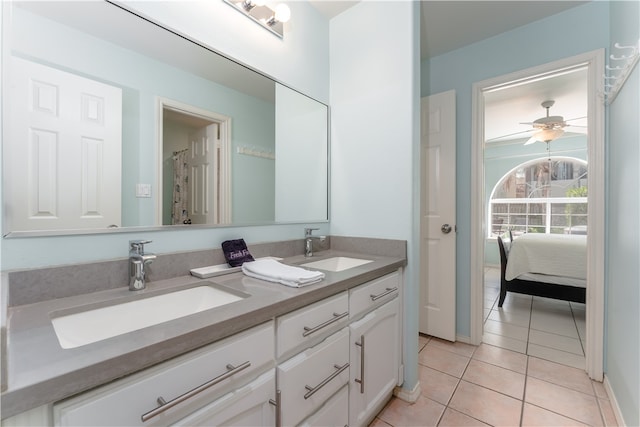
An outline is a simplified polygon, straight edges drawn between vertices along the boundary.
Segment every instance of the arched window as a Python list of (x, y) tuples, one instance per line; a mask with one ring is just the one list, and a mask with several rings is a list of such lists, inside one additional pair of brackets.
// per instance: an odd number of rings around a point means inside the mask
[(514, 234), (531, 233), (587, 234), (587, 161), (560, 156), (529, 161), (519, 165), (503, 176), (498, 182), (491, 193), (488, 210), (488, 236), (492, 237), (511, 229)]

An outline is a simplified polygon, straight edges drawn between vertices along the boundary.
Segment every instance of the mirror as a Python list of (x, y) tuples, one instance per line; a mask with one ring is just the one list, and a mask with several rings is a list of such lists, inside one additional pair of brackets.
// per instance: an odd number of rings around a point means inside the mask
[(183, 37), (108, 2), (23, 2), (4, 2), (3, 67), (3, 183), (4, 235), (20, 235), (24, 231), (54, 234), (103, 231), (112, 228), (205, 224), (210, 225), (247, 225), (328, 220), (328, 107)]

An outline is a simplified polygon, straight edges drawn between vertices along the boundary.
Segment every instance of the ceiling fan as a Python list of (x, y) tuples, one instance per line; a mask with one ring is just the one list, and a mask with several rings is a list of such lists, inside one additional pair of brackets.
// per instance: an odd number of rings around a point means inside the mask
[(521, 122), (520, 124), (533, 126), (531, 129), (500, 137), (502, 138), (514, 136), (527, 133), (534, 132), (532, 136), (523, 145), (529, 145), (539, 141), (548, 143), (560, 137), (565, 133), (564, 128), (569, 126), (574, 127), (587, 127), (583, 126), (572, 125), (567, 122), (586, 118), (582, 117), (566, 120), (561, 116), (550, 116), (550, 108), (555, 104), (555, 100), (546, 100), (541, 103), (541, 106), (546, 109), (546, 116), (538, 119), (532, 122)]
[[(555, 103), (554, 99), (541, 102), (541, 106), (546, 109), (546, 116), (538, 119), (532, 122), (524, 123), (520, 123), (531, 125), (537, 131), (525, 143), (524, 145), (528, 145), (539, 141), (549, 143), (549, 142), (558, 138), (564, 134), (564, 128), (570, 125), (566, 122), (562, 116), (550, 116), (550, 109)], [(579, 118), (571, 119), (572, 120), (576, 120)]]

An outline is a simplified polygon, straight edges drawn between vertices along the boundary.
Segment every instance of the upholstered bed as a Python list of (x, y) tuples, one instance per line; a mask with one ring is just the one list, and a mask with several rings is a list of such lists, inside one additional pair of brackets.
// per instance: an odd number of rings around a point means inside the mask
[(500, 296), (498, 306), (502, 308), (507, 292), (512, 292), (584, 303), (586, 299), (586, 235), (560, 235), (528, 233), (513, 239), (510, 232), (505, 236), (499, 236), (498, 241), (501, 263), (501, 281)]

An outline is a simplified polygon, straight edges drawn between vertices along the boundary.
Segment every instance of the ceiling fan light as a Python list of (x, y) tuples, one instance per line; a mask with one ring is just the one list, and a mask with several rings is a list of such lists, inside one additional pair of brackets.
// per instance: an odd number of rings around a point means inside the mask
[(537, 132), (533, 135), (537, 141), (549, 142), (558, 138), (564, 134), (564, 129), (544, 129)]

